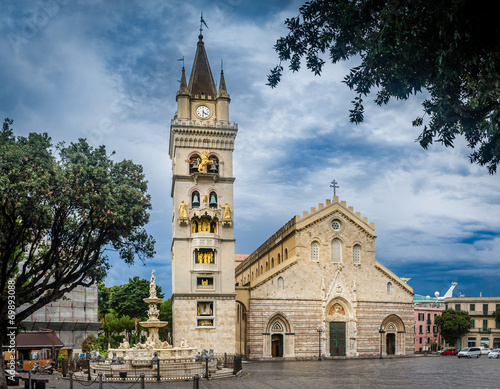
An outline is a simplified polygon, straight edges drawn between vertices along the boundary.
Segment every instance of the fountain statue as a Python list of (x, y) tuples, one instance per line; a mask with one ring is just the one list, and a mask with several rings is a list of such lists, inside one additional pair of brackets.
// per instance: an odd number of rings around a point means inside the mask
[(156, 305), (162, 302), (162, 298), (157, 298), (154, 270), (152, 270), (149, 291), (149, 297), (142, 300), (149, 305), (147, 321), (139, 322), (140, 326), (148, 330), (148, 336), (145, 343), (139, 343), (132, 347), (125, 338), (117, 349), (108, 349), (108, 359), (105, 364), (94, 363), (90, 366), (94, 373), (102, 372), (107, 374), (116, 375), (122, 370), (127, 370), (127, 367), (133, 367), (137, 373), (139, 368), (147, 377), (152, 376), (155, 368), (153, 365), (153, 357), (156, 360), (174, 362), (194, 362), (197, 354), (197, 348), (189, 346), (188, 342), (184, 337), (180, 343), (180, 347), (174, 347), (167, 342), (159, 340), (159, 329), (166, 326), (168, 322), (159, 320), (159, 311)]

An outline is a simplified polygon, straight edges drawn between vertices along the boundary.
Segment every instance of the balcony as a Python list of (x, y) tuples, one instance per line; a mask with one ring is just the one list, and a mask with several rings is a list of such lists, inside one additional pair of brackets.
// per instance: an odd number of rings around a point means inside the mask
[(193, 270), (198, 271), (217, 271), (218, 269), (218, 268), (217, 264), (213, 263), (195, 263), (193, 267)]

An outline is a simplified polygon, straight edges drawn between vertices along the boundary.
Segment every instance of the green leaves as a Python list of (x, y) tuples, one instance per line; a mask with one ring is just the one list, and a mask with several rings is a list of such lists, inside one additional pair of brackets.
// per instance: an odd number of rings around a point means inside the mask
[(413, 121), (412, 126), (424, 128), (417, 140), (425, 149), (435, 141), (452, 148), (456, 136), (463, 135), (472, 151), (470, 158), (471, 162), (486, 166), (491, 174), (495, 173), (500, 159), (499, 109), (500, 95), (500, 54), (498, 22), (491, 10), (494, 2), (490, 0), (478, 7), (468, 0), (448, 0), (441, 2), (426, 0), (406, 0), (395, 2), (387, 0), (363, 0), (354, 2), (341, 0), (311, 0), (300, 7), (298, 16), (284, 21), (290, 31), (287, 36), (279, 38), (275, 46), (280, 62), (268, 75), (268, 85), (274, 88), (280, 82), (283, 70), (281, 61), (290, 61), (290, 70), (300, 70), (301, 60), (305, 59), (308, 68), (317, 75), (321, 74), (324, 62), (320, 54), (328, 52), (332, 63), (358, 56), (362, 59), (361, 65), (352, 69), (343, 81), (359, 96), (353, 100), (353, 109), (348, 112), (352, 123), (361, 123), (364, 119), (364, 109), (361, 97), (376, 92), (375, 104), (386, 104), (393, 98), (406, 100), (413, 94), (426, 90), (430, 96), (423, 104), (424, 115)]
[(11, 129), (12, 121), (6, 118), (0, 138), (0, 255), (2, 276), (0, 287), (4, 288), (7, 280), (11, 278), (16, 280), (16, 304), (31, 303), (30, 307), (17, 315), (16, 322), (21, 320), (49, 302), (59, 298), (78, 285), (88, 286), (103, 279), (109, 267), (106, 252), (115, 249), (126, 263), (131, 264), (137, 258), (142, 261), (154, 255), (154, 239), (143, 229), (149, 220), (151, 201), (142, 167), (130, 161), (113, 162), (107, 154), (104, 147), (93, 148), (83, 139), (69, 145), (60, 144), (55, 147), (56, 156), (52, 153), (53, 147), (47, 134), (32, 133), (25, 137), (15, 137)]
[(472, 326), (471, 319), (469, 315), (466, 311), (455, 310), (451, 309), (447, 309), (442, 311), (441, 315), (436, 316), (435, 322), (440, 328), (441, 335), (445, 340), (448, 344), (454, 346), (459, 339), (463, 336), (469, 332), (469, 330)]

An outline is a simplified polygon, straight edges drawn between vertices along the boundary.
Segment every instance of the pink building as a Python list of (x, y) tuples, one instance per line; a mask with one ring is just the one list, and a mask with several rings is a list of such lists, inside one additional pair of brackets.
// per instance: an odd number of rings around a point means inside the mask
[(424, 304), (415, 305), (414, 311), (415, 317), (415, 352), (437, 351), (443, 347), (445, 341), (440, 337), (439, 327), (434, 322), (434, 318), (444, 310), (444, 303), (442, 307), (436, 306), (432, 307), (426, 305), (439, 305), (434, 303), (422, 303)]

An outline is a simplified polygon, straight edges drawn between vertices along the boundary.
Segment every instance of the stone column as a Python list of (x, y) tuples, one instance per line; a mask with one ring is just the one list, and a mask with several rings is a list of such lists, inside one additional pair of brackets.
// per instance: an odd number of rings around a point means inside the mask
[(271, 357), (271, 337), (270, 333), (263, 333), (262, 342), (262, 356), (265, 357)]
[(294, 339), (295, 335), (294, 333), (286, 333), (284, 336), (284, 344), (283, 357), (295, 357), (295, 343)]

